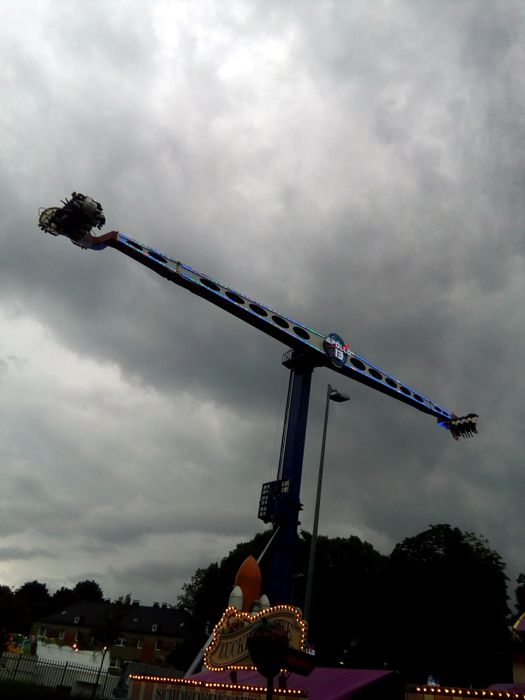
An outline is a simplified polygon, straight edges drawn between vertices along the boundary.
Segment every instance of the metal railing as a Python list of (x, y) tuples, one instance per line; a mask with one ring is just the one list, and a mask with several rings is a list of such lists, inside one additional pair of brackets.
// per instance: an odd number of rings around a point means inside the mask
[(0, 657), (0, 682), (6, 680), (26, 682), (42, 686), (47, 686), (60, 689), (64, 695), (74, 695), (86, 697), (111, 697), (119, 680), (119, 676), (92, 666), (85, 666), (68, 662), (57, 662), (42, 660), (35, 656), (4, 652)]

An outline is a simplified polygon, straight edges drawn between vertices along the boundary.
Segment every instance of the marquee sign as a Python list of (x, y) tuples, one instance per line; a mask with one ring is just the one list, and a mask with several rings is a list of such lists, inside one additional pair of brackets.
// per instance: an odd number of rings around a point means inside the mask
[(247, 646), (247, 639), (255, 624), (259, 622), (264, 618), (273, 622), (277, 622), (285, 628), (288, 633), (289, 643), (291, 648), (303, 651), (305, 647), (307, 623), (302, 620), (301, 611), (297, 608), (287, 605), (277, 605), (255, 614), (240, 611), (233, 607), (228, 607), (221, 619), (214, 629), (211, 641), (204, 655), (204, 664), (209, 670), (220, 671), (235, 669), (255, 668), (250, 656)]

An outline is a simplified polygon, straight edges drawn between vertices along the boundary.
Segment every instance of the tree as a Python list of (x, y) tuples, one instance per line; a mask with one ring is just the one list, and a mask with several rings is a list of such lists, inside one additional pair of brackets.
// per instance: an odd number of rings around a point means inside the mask
[(93, 580), (85, 580), (77, 583), (73, 590), (79, 601), (88, 602), (103, 602), (104, 599), (103, 592), (99, 584)]
[(73, 588), (62, 587), (55, 592), (52, 597), (51, 605), (54, 610), (64, 609), (78, 602), (91, 602), (96, 603), (103, 602), (103, 593), (101, 587), (93, 580), (85, 580), (77, 583)]
[[(318, 538), (312, 603), (308, 634), (309, 641), (316, 647), (316, 661), (321, 665), (344, 665), (356, 667), (376, 667), (384, 661), (377, 654), (377, 631), (375, 621), (383, 575), (388, 559), (371, 545), (355, 536), (347, 538)], [(303, 531), (300, 549), (300, 571), (307, 571), (311, 536)], [(302, 608), (307, 577), (299, 575), (295, 603)]]
[(18, 602), (33, 608), (44, 607), (48, 605), (50, 598), (47, 585), (34, 580), (34, 581), (25, 583), (15, 591), (15, 597)]
[(0, 630), (4, 629), (9, 630), (13, 629), (14, 613), (14, 594), (8, 586), (0, 585)]
[(35, 581), (25, 583), (14, 592), (16, 614), (13, 623), (17, 625), (16, 631), (21, 633), (28, 634), (34, 621), (41, 618), (49, 612), (51, 600), (46, 584)]
[[(374, 645), (375, 631), (370, 618), (378, 596), (377, 590), (387, 558), (377, 552), (370, 544), (353, 537), (331, 539), (324, 537), (318, 538), (314, 589), (312, 603), (312, 620), (309, 626), (309, 639), (315, 643), (318, 663), (326, 665), (339, 665), (342, 660), (346, 665), (373, 666), (376, 661)], [(189, 632), (185, 645), (177, 651), (181, 656), (178, 665), (187, 667), (206, 640), (207, 634), (219, 620), (227, 605), (239, 566), (250, 553), (258, 557), (266, 545), (271, 533), (266, 532), (245, 543), (241, 543), (222, 561), (197, 570), (190, 583), (183, 586), (183, 592), (178, 601), (179, 605), (189, 613), (190, 621), (186, 628)], [(303, 608), (311, 536), (304, 531), (298, 539), (292, 603), (299, 608)], [(260, 564), (264, 589), (266, 571), (264, 556)]]
[(103, 647), (111, 647), (119, 637), (121, 632), (122, 622), (127, 613), (131, 599), (131, 595), (120, 596), (115, 602), (109, 603), (105, 606), (92, 631), (92, 634), (96, 642)]
[(516, 602), (517, 610), (520, 615), (525, 613), (525, 575), (522, 573), (520, 573), (516, 581), (518, 585), (515, 590)]
[(66, 587), (62, 587), (53, 593), (51, 604), (53, 610), (64, 609), (77, 602), (78, 598), (74, 590)]
[(499, 555), (490, 548), (486, 539), (444, 524), (430, 526), (425, 532), (399, 543), (392, 552), (386, 577), (388, 606), (381, 632), (384, 653), (394, 666), (403, 671), (408, 681), (424, 682), (430, 673), (437, 675), (443, 684), (483, 687), (492, 682), (503, 680), (508, 670), (500, 663), (503, 652), (508, 651), (507, 604), (505, 565)]

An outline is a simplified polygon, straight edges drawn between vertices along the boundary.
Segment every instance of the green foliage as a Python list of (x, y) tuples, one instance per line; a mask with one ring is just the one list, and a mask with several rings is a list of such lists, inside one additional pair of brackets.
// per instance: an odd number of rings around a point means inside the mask
[(77, 583), (73, 589), (62, 587), (55, 592), (52, 598), (52, 609), (66, 608), (78, 602), (91, 602), (96, 603), (103, 602), (103, 593), (99, 584), (92, 580), (85, 580)]
[(49, 612), (50, 608), (51, 600), (46, 584), (35, 581), (25, 583), (14, 592), (14, 614), (12, 618), (12, 624), (16, 624), (16, 631), (24, 634), (28, 634), (31, 628), (33, 621), (40, 618)]
[(12, 629), (15, 614), (14, 605), (14, 595), (10, 588), (2, 585), (0, 588), (0, 628)]
[(78, 602), (78, 598), (74, 590), (64, 587), (62, 587), (53, 594), (52, 599), (52, 608), (57, 609), (65, 609), (74, 603)]
[(121, 596), (116, 602), (110, 603), (104, 606), (103, 612), (92, 631), (92, 635), (98, 645), (108, 647), (112, 646), (119, 637), (121, 628), (121, 623), (127, 612), (128, 603), (125, 596)]
[[(355, 536), (347, 538), (318, 538), (311, 615), (309, 622), (309, 640), (314, 643), (316, 650), (316, 660), (322, 665), (343, 664), (356, 667), (377, 666), (384, 660), (375, 658), (376, 632), (373, 619), (382, 596), (381, 585), (388, 558), (376, 551), (373, 546)], [(302, 564), (300, 571), (307, 571), (311, 536), (304, 532), (300, 545)], [(306, 576), (297, 578), (295, 603), (302, 608)]]
[(96, 603), (103, 602), (104, 597), (101, 587), (93, 580), (85, 580), (77, 583), (74, 588), (73, 591), (79, 601)]
[(11, 631), (15, 631), (24, 634), (29, 634), (33, 623), (50, 613), (57, 610), (64, 609), (75, 603), (82, 601), (89, 602), (103, 602), (103, 592), (99, 585), (93, 580), (80, 581), (73, 588), (61, 587), (51, 596), (45, 583), (34, 580), (25, 583), (13, 592), (8, 586), (0, 585), (0, 628), (4, 627)]
[(515, 590), (516, 602), (517, 610), (520, 615), (525, 613), (525, 575), (521, 572), (516, 581), (518, 585)]
[[(387, 558), (379, 553), (369, 544), (356, 537), (331, 539), (319, 537), (317, 546), (316, 571), (309, 639), (315, 643), (317, 652), (316, 658), (319, 664), (335, 664), (343, 660), (350, 664), (363, 666), (372, 654), (375, 633), (370, 624), (370, 610), (374, 609), (378, 595), (378, 586)], [(271, 533), (267, 532), (256, 536), (253, 540), (240, 544), (222, 561), (197, 570), (190, 583), (185, 585), (178, 603), (191, 614), (190, 634), (181, 650), (181, 665), (189, 665), (206, 638), (206, 630), (210, 631), (225, 610), (238, 568), (247, 556), (252, 554), (257, 558), (265, 548)], [(303, 607), (310, 542), (310, 535), (304, 531), (298, 541), (292, 604)], [(266, 559), (262, 558), (261, 566), (264, 583)]]
[(131, 605), (131, 593), (127, 593), (127, 594), (119, 596), (119, 597), (116, 602), (120, 604), (120, 605), (127, 606)]
[(16, 590), (15, 595), (18, 601), (35, 607), (40, 606), (45, 606), (49, 601), (49, 593), (46, 585), (35, 580), (33, 581), (24, 583), (21, 587)]
[(489, 547), (486, 539), (444, 524), (431, 526), (424, 532), (397, 545), (391, 554), (385, 580), (389, 586), (385, 593), (389, 604), (383, 619), (383, 645), (389, 661), (394, 667), (405, 672), (410, 680), (421, 682), (431, 673), (444, 683), (480, 687), (501, 679), (508, 671), (500, 662), (503, 652), (508, 651), (508, 614), (505, 566), (499, 555)]
[[(382, 555), (371, 545), (355, 537), (330, 539), (322, 536), (318, 540), (309, 640), (316, 646), (316, 662), (320, 665), (341, 665), (363, 668), (381, 668), (386, 665), (402, 672), (407, 681), (425, 682), (430, 672), (439, 677), (442, 683), (483, 687), (493, 682), (511, 680), (505, 564), (483, 537), (440, 523), (397, 545), (390, 556)], [(225, 609), (238, 567), (248, 554), (260, 555), (270, 533), (238, 546), (222, 561), (197, 570), (178, 601), (190, 614), (190, 633), (181, 652), (185, 654), (181, 667), (187, 667), (206, 639), (205, 629), (213, 627)], [(304, 600), (310, 541), (310, 534), (303, 532), (298, 544), (292, 603), (301, 608)], [(525, 591), (525, 576), (520, 583)]]

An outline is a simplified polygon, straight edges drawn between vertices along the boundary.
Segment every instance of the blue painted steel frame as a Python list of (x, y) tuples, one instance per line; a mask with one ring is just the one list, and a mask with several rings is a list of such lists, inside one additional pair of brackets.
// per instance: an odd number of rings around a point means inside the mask
[(272, 604), (292, 603), (294, 561), (296, 549), (299, 520), (299, 513), (301, 509), (300, 491), (312, 372), (315, 366), (309, 357), (294, 355), (285, 365), (291, 369), (291, 393), (286, 424), (284, 449), (279, 478), (289, 481), (289, 487), (285, 499), (286, 506), (280, 512), (275, 524), (279, 529), (272, 544), (269, 571), (265, 584), (266, 592)]
[(139, 262), (167, 279), (218, 306), (298, 352), (311, 355), (313, 364), (326, 367), (388, 395), (442, 421), (453, 417), (453, 413), (442, 407), (349, 348), (345, 349), (345, 364), (341, 367), (336, 367), (325, 352), (324, 343), (328, 335), (319, 332), (314, 329), (284, 315), (202, 273), (124, 234), (114, 232), (98, 237), (92, 237), (93, 242), (92, 249), (100, 250), (108, 246), (116, 249)]

